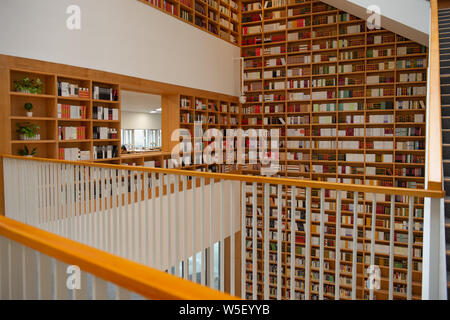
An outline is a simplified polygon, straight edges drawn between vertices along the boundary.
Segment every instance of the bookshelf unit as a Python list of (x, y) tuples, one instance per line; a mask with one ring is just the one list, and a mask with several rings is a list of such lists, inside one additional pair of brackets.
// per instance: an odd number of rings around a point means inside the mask
[[(368, 30), (365, 21), (316, 0), (289, 0), (265, 1), (243, 0), (242, 5), (241, 55), (244, 59), (244, 86), (247, 102), (241, 106), (241, 128), (280, 129), (280, 170), (277, 176), (333, 182), (414, 188), (424, 188), (425, 127), (427, 72), (427, 48), (386, 30)], [(362, 281), (368, 278), (363, 272), (368, 266), (366, 245), (370, 243), (371, 199), (360, 198), (358, 212), (360, 220), (358, 242), (358, 281), (357, 298), (365, 299), (368, 291)], [(414, 246), (413, 299), (420, 299), (421, 260), (423, 217), (423, 199), (418, 199), (414, 205)], [(398, 197), (395, 204), (396, 246), (398, 252), (404, 253), (404, 222), (408, 215), (408, 197)], [(383, 246), (389, 244), (386, 226), (390, 216), (390, 199), (377, 199), (377, 245)], [(394, 283), (394, 299), (404, 299), (406, 269), (402, 265), (406, 256), (396, 253)], [(330, 229), (328, 250), (332, 256), (336, 236), (332, 233), (335, 226), (336, 194), (326, 196), (326, 212), (330, 220), (326, 224)], [(375, 254), (382, 273), (381, 290), (375, 292), (376, 298), (387, 299), (388, 271), (382, 246)], [(325, 298), (334, 298), (334, 258), (326, 259), (331, 269), (326, 271), (330, 281), (326, 280)], [(290, 190), (283, 190), (283, 223), (290, 225)], [(342, 212), (352, 216), (353, 194), (345, 194), (342, 203)], [(260, 165), (242, 165), (242, 174), (260, 175)], [(289, 272), (283, 272), (283, 299), (289, 299)], [(285, 240), (282, 251), (283, 271), (290, 266), (286, 249), (291, 243)], [(317, 190), (313, 190), (312, 213), (320, 212), (320, 202)], [(258, 245), (258, 277), (263, 277), (262, 246)], [(304, 246), (304, 231), (296, 230), (297, 248)], [(300, 214), (305, 212), (305, 202), (297, 205), (298, 223), (305, 223)], [(248, 265), (246, 277), (251, 277), (251, 245), (246, 256)], [(303, 292), (304, 276), (298, 276), (298, 299)], [(311, 298), (317, 297), (316, 285), (312, 277)], [(276, 195), (272, 195), (270, 211), (276, 210)], [(249, 199), (247, 207), (247, 220), (252, 218), (251, 203)], [(257, 209), (264, 212), (261, 189)], [(341, 291), (341, 298), (346, 299), (351, 284)], [(262, 213), (258, 218), (258, 230), (263, 234)], [(305, 200), (304, 193), (296, 195), (299, 202)], [(351, 267), (351, 263), (345, 263), (346, 257), (341, 257), (341, 264)], [(290, 229), (283, 230), (284, 237), (290, 237)], [(258, 290), (258, 298), (263, 298), (261, 286)], [(251, 231), (251, 223), (247, 222), (246, 232)], [(252, 288), (247, 286), (247, 294), (251, 296)], [(353, 238), (341, 236), (342, 242)], [(302, 272), (301, 263), (295, 273)], [(271, 262), (271, 268), (276, 268), (277, 263)], [(317, 222), (312, 222), (311, 227), (317, 226)], [(259, 237), (258, 241), (262, 245), (263, 238)], [(319, 236), (313, 231), (312, 238)], [(301, 252), (298, 259), (305, 258)], [(311, 254), (314, 258), (314, 244)]]
[(218, 37), (235, 45), (239, 44), (240, 15), (239, 4), (239, 0), (151, 0), (137, 0), (160, 10), (202, 30)]
[(225, 158), (226, 129), (235, 129), (239, 128), (240, 118), (239, 106), (236, 102), (202, 98), (203, 97), (180, 95), (180, 128), (188, 130), (191, 136), (192, 149), (190, 155), (184, 157), (189, 157), (190, 165), (183, 163), (183, 168), (191, 170), (228, 173), (238, 171), (238, 166), (234, 165), (208, 165), (204, 163), (202, 155), (203, 151), (210, 142), (205, 142), (201, 139), (196, 140), (194, 130), (194, 126), (195, 122), (201, 123), (203, 134), (209, 129), (216, 129), (222, 132), (224, 145), (224, 160)]
[[(11, 124), (11, 133), (10, 152), (15, 155), (26, 146), (30, 151), (36, 148), (36, 156), (46, 158), (73, 160), (98, 161), (120, 163), (119, 153), (120, 149), (120, 108), (119, 85), (110, 83), (99, 83), (89, 79), (17, 69), (9, 69), (10, 85), (9, 98), (10, 104), (9, 117)], [(25, 93), (17, 92), (14, 84), (15, 80), (22, 80), (27, 77), (35, 80), (39, 78), (43, 84), (42, 94)], [(28, 125), (30, 124), (39, 126), (39, 140), (21, 140), (19, 135), (16, 131), (19, 125)], [(96, 127), (104, 127), (116, 132), (115, 136), (97, 138), (94, 134)], [(111, 110), (109, 116), (101, 120), (93, 117), (95, 109), (100, 107), (104, 110)], [(110, 97), (94, 97), (94, 87), (101, 87), (110, 92)], [(99, 147), (105, 149), (105, 157), (108, 151), (117, 150), (107, 160), (102, 157), (98, 151)], [(27, 102), (33, 104), (33, 116), (28, 118), (24, 106)], [(76, 153), (79, 157), (74, 159)], [(74, 152), (77, 148), (80, 152)], [(115, 120), (111, 117), (113, 113)], [(69, 152), (70, 148), (73, 152)]]

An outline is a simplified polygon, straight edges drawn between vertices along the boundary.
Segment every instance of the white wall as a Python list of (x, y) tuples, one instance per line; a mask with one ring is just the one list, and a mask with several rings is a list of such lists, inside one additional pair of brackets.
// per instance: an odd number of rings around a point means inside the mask
[(382, 27), (404, 36), (412, 40), (428, 46), (428, 36), (430, 32), (430, 3), (425, 0), (321, 0), (324, 2), (353, 14), (361, 18), (367, 18), (367, 8), (372, 5), (376, 5), (380, 8), (380, 12), (382, 17), (381, 24)]
[(121, 116), (122, 116), (121, 121), (121, 127), (124, 129), (161, 129), (161, 114), (140, 113), (134, 112), (126, 112), (122, 111)]
[[(239, 96), (239, 62), (232, 59), (240, 56), (239, 48), (147, 5), (133, 0), (0, 0), (0, 53), (10, 55), (84, 67), (201, 89), (232, 95)], [(82, 20), (81, 31), (70, 31), (65, 25), (69, 16), (66, 12), (68, 5), (77, 5), (81, 7)]]

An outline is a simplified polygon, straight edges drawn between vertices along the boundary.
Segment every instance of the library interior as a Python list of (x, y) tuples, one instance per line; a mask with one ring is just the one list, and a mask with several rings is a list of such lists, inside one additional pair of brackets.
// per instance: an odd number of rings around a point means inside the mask
[[(123, 299), (374, 300), (447, 300), (450, 289), (450, 0), (105, 0), (1, 0), (0, 9), (0, 299), (94, 299)], [(66, 269), (73, 264), (81, 268), (81, 289), (66, 287)]]

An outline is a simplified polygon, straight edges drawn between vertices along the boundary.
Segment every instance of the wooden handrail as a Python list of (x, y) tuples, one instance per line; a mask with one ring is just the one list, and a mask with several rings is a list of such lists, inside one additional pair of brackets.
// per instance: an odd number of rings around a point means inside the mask
[(0, 235), (70, 265), (77, 265), (82, 270), (104, 280), (153, 300), (234, 300), (238, 298), (232, 296), (171, 275), (105, 252), (73, 241), (10, 219), (0, 216)]
[(442, 190), (443, 171), (442, 158), (442, 146), (441, 101), (440, 74), (440, 49), (439, 40), (438, 1), (436, 0), (430, 0), (431, 10), (431, 23), (430, 46), (430, 59), (429, 100), (428, 139), (427, 151), (428, 157), (427, 161), (428, 165), (427, 180), (429, 190)]
[(367, 186), (367, 185), (335, 183), (318, 181), (267, 177), (233, 174), (227, 174), (203, 172), (174, 169), (150, 168), (146, 167), (103, 164), (89, 162), (57, 160), (53, 159), (35, 158), (24, 157), (4, 154), (0, 156), (2, 158), (51, 163), (67, 164), (79, 166), (96, 167), (108, 169), (136, 171), (140, 172), (159, 173), (174, 175), (202, 177), (209, 179), (217, 179), (233, 181), (238, 181), (252, 183), (293, 186), (301, 188), (311, 187), (309, 188), (319, 189), (323, 188), (331, 190), (371, 193), (420, 197), (442, 198), (446, 195), (442, 188), (438, 189), (413, 189), (393, 187)]

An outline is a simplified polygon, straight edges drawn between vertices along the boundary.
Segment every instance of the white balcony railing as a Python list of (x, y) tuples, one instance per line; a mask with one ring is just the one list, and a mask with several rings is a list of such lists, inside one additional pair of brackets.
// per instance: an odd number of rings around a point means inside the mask
[[(422, 295), (422, 266), (431, 263), (422, 256), (422, 248), (428, 245), (423, 228), (425, 199), (438, 199), (443, 197), (443, 191), (407, 189), (318, 182), (314, 181), (230, 175), (166, 169), (105, 165), (3, 156), (6, 216), (10, 218), (127, 259), (248, 299), (420, 299)], [(215, 249), (218, 242), (220, 248), (218, 255)]]

